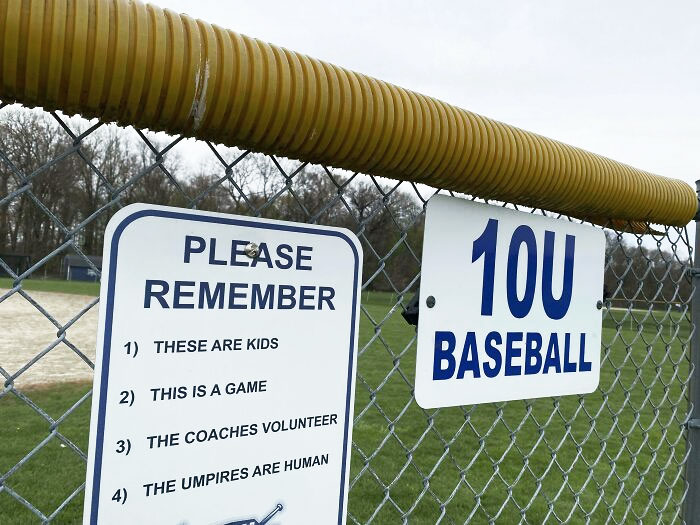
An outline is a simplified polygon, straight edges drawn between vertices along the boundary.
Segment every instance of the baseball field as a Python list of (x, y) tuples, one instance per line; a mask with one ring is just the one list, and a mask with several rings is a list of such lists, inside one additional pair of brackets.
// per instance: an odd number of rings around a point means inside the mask
[[(411, 398), (415, 361), (414, 328), (405, 324), (391, 294), (364, 292), (356, 393), (349, 512), (359, 522), (462, 523), (467, 515), (474, 522), (563, 522), (629, 522), (642, 515), (645, 520), (669, 522), (678, 518), (664, 510), (683, 497), (682, 467), (682, 425), (687, 409), (685, 386), (688, 373), (687, 351), (682, 342), (689, 337), (688, 324), (677, 314), (658, 314), (658, 321), (636, 311), (632, 321), (615, 309), (607, 314), (604, 323), (601, 384), (594, 394), (424, 411)], [(56, 515), (55, 523), (77, 523), (81, 520), (85, 462), (80, 453), (87, 449), (92, 369), (62, 341), (16, 379), (16, 391), (5, 391), (0, 400), (0, 420), (12, 423), (0, 426), (0, 473), (9, 472), (0, 499), (1, 524), (40, 523), (40, 519), (19, 501), (32, 501), (45, 516)], [(0, 366), (12, 375), (56, 340), (57, 328), (26, 299), (15, 294), (0, 303)], [(26, 281), (22, 288), (62, 325), (95, 300), (99, 286), (53, 281)], [(66, 330), (66, 340), (90, 359), (94, 358), (97, 304)], [(13, 285), (7, 281), (0, 281), (0, 297)], [(59, 505), (73, 493), (74, 497), (63, 509)], [(9, 497), (8, 489), (21, 498)]]

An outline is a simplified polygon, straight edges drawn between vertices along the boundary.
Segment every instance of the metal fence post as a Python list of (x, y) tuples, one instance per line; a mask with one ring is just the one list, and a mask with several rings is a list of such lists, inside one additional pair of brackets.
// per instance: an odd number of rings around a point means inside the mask
[[(689, 525), (700, 525), (700, 328), (700, 290), (698, 286), (700, 282), (700, 262), (698, 258), (700, 251), (700, 212), (695, 217), (696, 230), (695, 235), (692, 274), (693, 282), (692, 311), (692, 332), (690, 356), (690, 363), (692, 371), (689, 387), (689, 401), (691, 405), (691, 411), (688, 423), (687, 438), (689, 454), (686, 466), (686, 475), (688, 492), (686, 497), (685, 514), (685, 522)], [(700, 193), (700, 180), (696, 180), (696, 190)]]

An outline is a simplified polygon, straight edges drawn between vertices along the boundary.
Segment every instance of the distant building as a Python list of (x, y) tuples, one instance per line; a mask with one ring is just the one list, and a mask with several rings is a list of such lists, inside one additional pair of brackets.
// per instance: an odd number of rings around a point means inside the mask
[[(28, 269), (30, 265), (30, 255), (12, 254), (0, 253), (0, 258), (16, 275), (20, 275)], [(10, 277), (10, 275), (1, 264), (0, 267), (0, 277)]]
[[(99, 282), (99, 276), (86, 260), (85, 257), (78, 255), (66, 255), (63, 260), (63, 266), (65, 275), (67, 280), (80, 281), (84, 281)], [(102, 256), (87, 256), (87, 258), (97, 269), (101, 271), (102, 265)]]

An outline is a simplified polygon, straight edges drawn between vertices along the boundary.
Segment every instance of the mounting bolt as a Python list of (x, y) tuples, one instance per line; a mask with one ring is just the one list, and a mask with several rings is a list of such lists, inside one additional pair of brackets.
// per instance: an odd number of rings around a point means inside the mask
[(426, 305), (429, 307), (427, 308), (432, 308), (434, 307), (436, 302), (435, 297), (431, 295), (432, 296), (428, 296), (426, 300)]
[(256, 243), (252, 242), (249, 242), (244, 248), (244, 250), (246, 254), (249, 258), (255, 258), (259, 255), (260, 251), (259, 247)]
[(598, 300), (596, 304), (596, 308), (599, 310), (601, 310), (603, 308), (603, 304), (604, 304), (602, 300)]

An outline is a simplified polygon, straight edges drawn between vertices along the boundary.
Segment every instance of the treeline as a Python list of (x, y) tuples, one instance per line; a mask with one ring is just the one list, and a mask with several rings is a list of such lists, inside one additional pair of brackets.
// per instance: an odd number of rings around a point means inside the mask
[[(329, 172), (312, 165), (298, 170), (299, 163), (283, 161), (277, 166), (269, 156), (249, 154), (227, 170), (214, 155), (195, 171), (178, 155), (179, 147), (165, 155), (162, 167), (155, 166), (157, 155), (134, 131), (104, 125), (81, 139), (76, 150), (72, 139), (55, 119), (42, 112), (8, 108), (0, 112), (0, 254), (29, 255), (33, 264), (72, 239), (86, 255), (101, 255), (106, 222), (121, 207), (134, 201), (280, 219), (346, 227), (357, 233), (364, 247), (364, 279), (372, 289), (400, 291), (417, 284), (423, 236), (422, 203), (414, 193), (362, 176), (350, 177)], [(607, 231), (605, 289), (617, 304), (681, 303), (690, 298), (690, 280), (684, 271), (688, 252), (681, 242), (677, 245), (640, 243), (632, 236)], [(48, 260), (40, 274), (59, 276), (62, 256), (72, 252), (69, 247)], [(233, 149), (220, 148), (227, 162), (232, 163), (243, 152)], [(87, 128), (86, 122), (75, 119), (71, 123)], [(162, 149), (165, 143), (157, 143), (154, 149)]]
[(683, 310), (688, 307), (692, 294), (692, 283), (690, 277), (688, 263), (688, 247), (683, 239), (678, 237), (673, 244), (650, 246), (644, 242), (639, 242), (637, 237), (618, 233), (606, 230), (606, 249), (605, 294), (614, 307), (631, 307), (646, 309), (651, 305), (655, 309), (664, 309), (671, 305), (677, 310)]
[[(54, 118), (45, 113), (20, 109), (4, 109), (0, 115), (0, 158), (0, 239), (0, 254), (29, 255), (33, 264), (72, 239), (85, 255), (101, 255), (106, 222), (122, 205), (141, 202), (279, 219), (345, 227), (357, 232), (364, 247), (364, 278), (374, 290), (403, 290), (417, 280), (422, 239), (422, 203), (411, 194), (361, 176), (353, 177), (328, 173), (320, 167), (307, 166), (298, 171), (299, 164), (282, 160), (278, 166), (270, 157), (250, 153), (228, 170), (213, 156), (193, 174), (176, 149), (164, 156), (162, 167), (151, 168), (157, 161), (156, 153), (135, 132), (111, 126), (103, 126), (82, 138), (74, 152), (73, 140)], [(68, 248), (50, 259), (41, 270), (42, 275), (57, 276), (61, 273), (61, 257), (73, 251)], [(230, 163), (243, 152), (222, 148)], [(157, 143), (154, 149), (161, 149), (166, 143)]]

